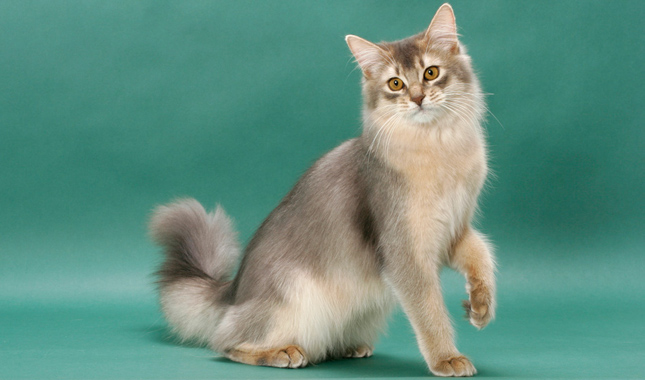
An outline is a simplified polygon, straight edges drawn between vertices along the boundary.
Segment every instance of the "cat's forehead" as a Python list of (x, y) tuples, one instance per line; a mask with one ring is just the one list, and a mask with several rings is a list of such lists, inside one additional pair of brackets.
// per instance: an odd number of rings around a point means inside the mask
[(424, 39), (416, 38), (410, 38), (382, 45), (390, 54), (392, 59), (389, 63), (388, 68), (384, 71), (393, 72), (398, 75), (403, 74), (405, 72), (416, 70), (422, 70), (431, 65), (439, 66), (445, 64), (445, 57), (427, 45)]
[(406, 39), (386, 44), (387, 48), (395, 62), (403, 69), (406, 70), (412, 69), (418, 66), (420, 62), (423, 58), (424, 52), (421, 40), (416, 38), (408, 38)]
[(434, 54), (431, 52), (420, 52), (414, 56), (410, 56), (407, 61), (401, 61), (397, 59), (393, 59), (393, 61), (385, 65), (381, 72), (381, 76), (389, 78), (395, 76), (407, 77), (411, 75), (414, 77), (418, 76), (426, 68), (430, 66), (444, 66), (446, 63), (445, 59), (439, 54)]

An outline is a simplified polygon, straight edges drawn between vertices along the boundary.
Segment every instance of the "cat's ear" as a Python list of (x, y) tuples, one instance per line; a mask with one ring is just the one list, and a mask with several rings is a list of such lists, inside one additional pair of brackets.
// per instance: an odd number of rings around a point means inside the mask
[(379, 68), (384, 65), (387, 59), (388, 55), (382, 48), (375, 44), (357, 36), (353, 35), (346, 35), (345, 40), (362, 71), (364, 75), (368, 78), (372, 77)]
[(454, 53), (459, 53), (459, 43), (457, 33), (456, 21), (452, 7), (448, 3), (444, 3), (437, 11), (424, 35), (425, 39), (434, 46), (448, 50)]

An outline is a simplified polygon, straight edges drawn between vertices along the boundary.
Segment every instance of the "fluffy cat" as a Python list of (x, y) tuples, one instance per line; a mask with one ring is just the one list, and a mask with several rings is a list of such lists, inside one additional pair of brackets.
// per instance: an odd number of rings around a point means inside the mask
[(395, 42), (375, 44), (350, 34), (345, 39), (364, 75), (362, 82), (364, 102), (362, 136), (345, 142), (318, 160), (264, 221), (244, 251), (237, 275), (233, 276), (241, 252), (231, 222), (220, 207), (208, 214), (196, 200), (186, 199), (155, 209), (150, 228), (153, 239), (164, 248), (166, 257), (159, 274), (161, 306), (168, 321), (179, 337), (205, 344), (234, 361), (256, 365), (297, 368), (333, 357), (370, 357), (375, 340), (394, 304), (398, 301), (412, 323), (420, 349), (432, 373), (441, 376), (470, 376), (476, 373), (474, 365), (455, 348), (450, 318), (443, 301), (439, 273), (445, 264), (465, 275), (469, 300), (463, 302), (472, 325), (481, 329), (494, 317), (495, 299), (494, 261), (488, 241), (470, 225), (487, 172), (485, 141), (480, 123), (484, 108), (483, 97), (464, 47), (458, 42), (453, 9), (446, 3), (439, 8), (426, 32)]

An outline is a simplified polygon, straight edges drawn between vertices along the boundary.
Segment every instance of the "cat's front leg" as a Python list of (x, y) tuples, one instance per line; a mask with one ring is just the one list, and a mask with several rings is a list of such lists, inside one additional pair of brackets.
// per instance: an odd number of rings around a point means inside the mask
[(477, 231), (469, 227), (455, 246), (450, 257), (450, 265), (464, 275), (467, 281), (466, 288), (470, 298), (463, 302), (470, 323), (479, 329), (483, 328), (494, 318), (496, 305), (495, 294), (495, 264), (490, 243)]
[(442, 296), (439, 272), (441, 266), (429, 255), (400, 247), (396, 250), (384, 249), (384, 273), (398, 298), (414, 329), (419, 347), (432, 373), (437, 376), (471, 376), (476, 374), (476, 369), (467, 357), (459, 353), (454, 343), (454, 335), (449, 315)]

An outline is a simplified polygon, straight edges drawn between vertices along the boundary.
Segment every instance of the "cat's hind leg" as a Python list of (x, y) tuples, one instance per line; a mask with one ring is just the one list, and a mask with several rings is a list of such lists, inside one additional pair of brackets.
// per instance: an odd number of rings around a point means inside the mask
[(394, 304), (394, 299), (389, 291), (385, 290), (369, 301), (367, 296), (360, 297), (366, 304), (363, 311), (356, 315), (351, 322), (347, 324), (344, 331), (345, 341), (345, 347), (341, 355), (346, 358), (365, 358), (373, 356), (374, 342), (376, 342), (379, 332), (383, 331), (387, 318), (390, 314)]
[(308, 358), (305, 352), (300, 346), (294, 345), (289, 345), (278, 348), (272, 348), (268, 349), (255, 347), (249, 344), (243, 344), (235, 348), (226, 351), (224, 354), (228, 359), (238, 362), (251, 365), (266, 366), (285, 368), (299, 368), (307, 366), (309, 362)]

